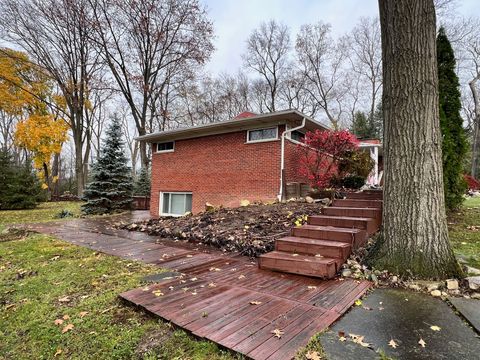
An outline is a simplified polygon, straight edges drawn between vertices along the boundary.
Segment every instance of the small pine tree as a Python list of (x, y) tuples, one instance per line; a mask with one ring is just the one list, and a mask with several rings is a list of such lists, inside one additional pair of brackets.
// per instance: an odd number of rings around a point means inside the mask
[(37, 204), (41, 199), (41, 187), (37, 177), (33, 171), (29, 160), (23, 165), (19, 166), (15, 165), (11, 158), (10, 154), (5, 150), (0, 150), (0, 210), (30, 209), (35, 208)]
[(375, 110), (371, 119), (371, 127), (373, 131), (374, 136), (371, 137), (376, 138), (377, 138), (383, 141), (383, 108), (382, 103), (381, 101), (377, 103)]
[(130, 170), (127, 164), (127, 158), (125, 154), (124, 144), (120, 122), (117, 117), (114, 117), (106, 132), (106, 138), (101, 149), (100, 154), (92, 169), (92, 180), (88, 183), (84, 192), (83, 199), (87, 203), (81, 206), (83, 214), (105, 214), (118, 212), (131, 209), (132, 205), (132, 192), (133, 188)]
[(437, 61), (439, 84), (440, 126), (443, 139), (442, 146), (445, 202), (448, 210), (452, 210), (458, 208), (463, 201), (463, 195), (466, 190), (466, 184), (463, 178), (463, 166), (465, 157), (468, 149), (465, 132), (463, 125), (463, 120), (460, 114), (461, 106), (461, 95), (459, 89), (459, 81), (455, 71), (456, 65), (455, 55), (443, 27), (439, 31), (437, 38)]
[(151, 186), (150, 177), (150, 172), (149, 168), (146, 167), (142, 167), (140, 171), (139, 175), (136, 180), (134, 188), (134, 194), (140, 196), (150, 196), (150, 190)]

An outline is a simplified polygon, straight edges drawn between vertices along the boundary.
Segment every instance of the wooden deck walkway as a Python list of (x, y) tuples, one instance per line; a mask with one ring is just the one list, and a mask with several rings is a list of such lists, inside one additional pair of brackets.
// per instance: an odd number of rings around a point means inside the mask
[[(299, 348), (307, 344), (312, 336), (326, 328), (342, 315), (370, 286), (370, 282), (347, 279), (324, 280), (295, 275), (284, 274), (258, 269), (257, 264), (244, 257), (228, 255), (216, 250), (197, 250), (194, 245), (181, 242), (155, 243), (156, 238), (140, 233), (112, 229), (107, 220), (78, 220), (53, 224), (37, 224), (31, 227), (39, 232), (51, 234), (68, 242), (108, 254), (156, 265), (182, 273), (179, 277), (165, 279), (157, 283), (120, 294), (122, 298), (200, 337), (205, 338), (254, 359), (291, 359)], [(280, 331), (280, 337), (275, 337), (275, 331)]]

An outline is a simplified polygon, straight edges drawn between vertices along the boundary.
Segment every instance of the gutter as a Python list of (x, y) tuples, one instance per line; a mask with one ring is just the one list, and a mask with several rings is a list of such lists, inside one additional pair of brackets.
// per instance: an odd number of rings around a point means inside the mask
[(287, 134), (291, 134), (294, 131), (299, 130), (305, 127), (306, 123), (306, 119), (307, 118), (303, 117), (302, 123), (300, 126), (287, 130), (284, 131), (281, 136), (281, 156), (280, 177), (280, 189), (278, 197), (278, 201), (282, 201), (284, 195), (283, 191), (284, 179), (285, 157), (284, 153), (285, 149), (285, 138)]

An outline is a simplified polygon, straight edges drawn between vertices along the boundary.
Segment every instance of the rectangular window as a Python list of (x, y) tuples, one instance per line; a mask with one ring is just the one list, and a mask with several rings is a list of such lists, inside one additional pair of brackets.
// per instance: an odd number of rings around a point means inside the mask
[(156, 145), (156, 149), (155, 149), (157, 153), (166, 152), (173, 152), (174, 150), (174, 141), (170, 141), (172, 142), (168, 142), (158, 143)]
[(295, 141), (302, 142), (305, 136), (305, 134), (297, 130), (291, 132), (291, 139)]
[(179, 216), (183, 215), (187, 212), (192, 211), (192, 193), (176, 192), (162, 192), (160, 195), (161, 211), (161, 215), (174, 216)]
[(272, 127), (274, 128), (269, 128), (252, 130), (248, 130), (247, 135), (247, 142), (254, 142), (269, 141), (278, 139), (278, 127)]

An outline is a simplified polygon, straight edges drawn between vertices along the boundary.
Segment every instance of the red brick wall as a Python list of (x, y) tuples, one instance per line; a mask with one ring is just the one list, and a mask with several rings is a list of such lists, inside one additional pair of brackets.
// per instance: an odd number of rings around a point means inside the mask
[(287, 183), (293, 182), (308, 183), (306, 177), (300, 175), (300, 164), (298, 150), (298, 145), (286, 139), (285, 142), (285, 174)]
[(175, 152), (152, 154), (152, 187), (150, 211), (153, 216), (159, 216), (159, 194), (163, 191), (184, 191), (192, 192), (192, 204), (193, 212), (203, 211), (206, 201), (217, 206), (235, 207), (239, 205), (240, 200), (247, 199), (251, 201), (260, 200), (275, 200), (279, 191), (280, 167), (280, 140), (267, 142), (246, 144), (246, 131), (175, 141)]

